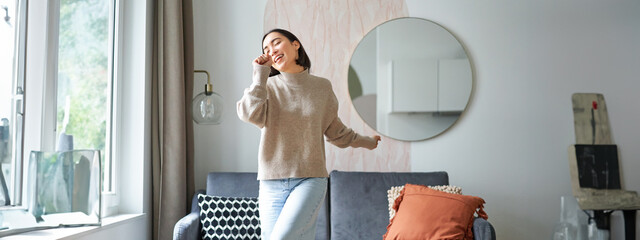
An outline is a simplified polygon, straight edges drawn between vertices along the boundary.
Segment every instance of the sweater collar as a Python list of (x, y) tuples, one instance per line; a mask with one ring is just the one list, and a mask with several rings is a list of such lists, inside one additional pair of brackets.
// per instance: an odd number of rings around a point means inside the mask
[(285, 82), (289, 84), (293, 84), (298, 85), (303, 83), (308, 78), (309, 74), (309, 71), (310, 70), (306, 69), (301, 72), (297, 73), (292, 73), (280, 72), (277, 76)]

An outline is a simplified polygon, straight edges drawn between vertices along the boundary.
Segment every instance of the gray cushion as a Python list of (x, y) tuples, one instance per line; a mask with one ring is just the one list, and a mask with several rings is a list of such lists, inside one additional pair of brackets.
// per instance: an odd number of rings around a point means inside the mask
[(381, 239), (385, 232), (389, 222), (388, 215), (388, 204), (387, 191), (393, 186), (401, 186), (407, 183), (425, 185), (449, 185), (448, 176), (446, 172), (417, 172), (413, 173), (383, 172), (349, 172), (333, 171), (331, 173), (329, 186), (331, 239), (339, 240), (346, 239)]
[(258, 197), (259, 183), (257, 179), (257, 173), (243, 173), (221, 172), (210, 172), (207, 177), (207, 187), (206, 194), (213, 196), (236, 197)]

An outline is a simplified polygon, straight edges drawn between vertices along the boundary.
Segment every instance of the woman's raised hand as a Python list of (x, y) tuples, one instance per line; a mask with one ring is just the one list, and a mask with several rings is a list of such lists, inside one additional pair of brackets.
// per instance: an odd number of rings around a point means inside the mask
[(267, 54), (266, 53), (261, 55), (254, 60), (254, 62), (261, 65), (270, 66), (273, 64), (271, 57)]

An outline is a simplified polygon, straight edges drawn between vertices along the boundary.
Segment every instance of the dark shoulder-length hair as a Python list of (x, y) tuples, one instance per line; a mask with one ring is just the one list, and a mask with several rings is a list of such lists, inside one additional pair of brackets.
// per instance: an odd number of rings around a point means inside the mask
[[(287, 38), (290, 42), (298, 41), (300, 45), (299, 49), (298, 50), (298, 57), (296, 60), (296, 64), (300, 65), (300, 66), (304, 67), (304, 69), (310, 70), (311, 65), (310, 60), (304, 49), (302, 44), (298, 38), (295, 35), (288, 31), (283, 29), (277, 29), (277, 28), (271, 30), (265, 34), (264, 34), (261, 45), (262, 43), (263, 45), (265, 37), (271, 33), (276, 32), (281, 34)], [(273, 76), (281, 73), (277, 70), (272, 66), (271, 65), (271, 70), (269, 76)]]

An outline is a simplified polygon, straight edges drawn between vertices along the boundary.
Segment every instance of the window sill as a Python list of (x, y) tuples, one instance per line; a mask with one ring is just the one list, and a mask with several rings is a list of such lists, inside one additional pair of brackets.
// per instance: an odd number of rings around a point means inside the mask
[(40, 230), (31, 231), (9, 236), (2, 238), (4, 240), (17, 240), (28, 239), (32, 240), (45, 239), (76, 239), (94, 233), (116, 227), (121, 225), (130, 223), (144, 218), (146, 214), (142, 213), (140, 214), (122, 214), (103, 218), (101, 226), (70, 227), (66, 228), (59, 228)]

